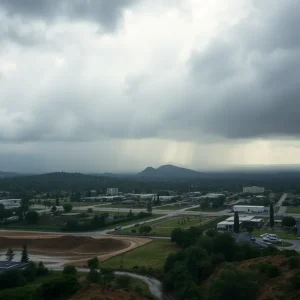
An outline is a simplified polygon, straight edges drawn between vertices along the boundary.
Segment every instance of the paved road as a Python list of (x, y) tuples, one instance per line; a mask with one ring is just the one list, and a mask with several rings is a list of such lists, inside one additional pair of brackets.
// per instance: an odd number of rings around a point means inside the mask
[[(114, 274), (120, 276), (125, 275), (123, 276), (128, 276), (130, 277), (139, 279), (145, 282), (148, 286), (150, 291), (155, 297), (159, 299), (163, 299), (162, 287), (162, 283), (156, 279), (152, 277), (147, 276), (129, 272), (117, 271), (115, 271)], [(46, 267), (52, 270), (57, 271), (62, 271), (64, 267), (48, 264), (50, 265), (46, 265)], [(87, 268), (77, 268), (78, 273), (79, 272), (87, 273), (91, 270)]]
[(115, 272), (113, 272), (117, 275), (124, 275), (139, 279), (145, 282), (149, 287), (149, 289), (153, 295), (159, 299), (163, 299), (162, 286), (161, 282), (154, 278), (146, 276), (133, 273), (117, 271)]
[(286, 212), (286, 208), (287, 207), (283, 206), (282, 205), (286, 198), (288, 194), (286, 193), (285, 192), (275, 206), (276, 207), (280, 208), (279, 209), (277, 213), (279, 215), (281, 215), (285, 213)]

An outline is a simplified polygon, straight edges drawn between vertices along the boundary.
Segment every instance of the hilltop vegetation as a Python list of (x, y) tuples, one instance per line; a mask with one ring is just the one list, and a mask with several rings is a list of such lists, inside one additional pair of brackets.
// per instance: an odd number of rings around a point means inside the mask
[[(179, 252), (170, 254), (167, 259), (164, 266), (164, 276), (163, 285), (165, 291), (176, 295), (176, 299), (181, 300), (194, 300), (198, 299), (209, 300), (230, 300), (234, 299), (239, 300), (264, 300), (283, 299), (284, 295), (290, 295), (289, 299), (299, 299), (300, 279), (299, 264), (300, 260), (297, 252), (293, 251), (280, 251), (276, 248), (272, 246), (262, 249), (255, 248), (249, 244), (237, 244), (231, 234), (227, 233), (218, 233), (212, 230), (208, 230), (204, 236), (198, 228), (191, 228), (185, 231), (179, 230), (174, 230), (171, 239), (183, 249)], [(270, 294), (269, 292), (269, 285), (274, 285)], [(273, 278), (280, 278), (280, 285)], [(266, 298), (261, 295), (271, 294)]]

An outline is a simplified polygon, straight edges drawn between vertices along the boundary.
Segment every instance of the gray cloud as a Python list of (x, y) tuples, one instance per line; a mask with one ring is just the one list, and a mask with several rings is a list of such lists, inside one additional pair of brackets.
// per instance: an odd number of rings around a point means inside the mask
[[(255, 2), (255, 12), (241, 24), (237, 25), (210, 44), (204, 52), (193, 53), (189, 62), (190, 78), (194, 83), (194, 92), (187, 104), (191, 109), (189, 117), (190, 122), (198, 125), (203, 131), (231, 138), (244, 138), (278, 136), (286, 135), (295, 136), (300, 136), (300, 106), (299, 96), (300, 92), (300, 33), (297, 23), (300, 7), (299, 1), (294, 0), (278, 1), (276, 6), (269, 0), (266, 5)], [(197, 102), (203, 102), (207, 103), (197, 109)]]
[(97, 22), (104, 26), (107, 30), (114, 30), (124, 8), (131, 4), (135, 0), (115, 0), (111, 1), (103, 0), (21, 0), (23, 1), (15, 0), (0, 0), (0, 7), (9, 15), (29, 19), (51, 21), (60, 17), (64, 17), (76, 20), (84, 20)]
[[(300, 56), (299, 31), (295, 24), (300, 8), (300, 3), (296, 0), (282, 0), (272, 7), (270, 0), (263, 3), (254, 1), (254, 11), (245, 19), (216, 36), (205, 49), (193, 50), (186, 64), (176, 64), (174, 58), (174, 67), (167, 64), (166, 69), (150, 64), (143, 68), (129, 65), (135, 63), (135, 58), (123, 69), (119, 57), (124, 52), (106, 50), (102, 52), (84, 52), (77, 43), (75, 48), (63, 57), (64, 65), (53, 77), (43, 91), (29, 92), (35, 95), (34, 105), (20, 109), (8, 109), (2, 116), (8, 116), (0, 129), (0, 139), (4, 141), (83, 141), (112, 138), (125, 139), (138, 139), (156, 137), (183, 140), (207, 141), (226, 138), (235, 139), (248, 139), (256, 137), (300, 136), (300, 103), (298, 99), (300, 91)], [(29, 18), (52, 18), (64, 14), (73, 17), (83, 1), (26, 1), (22, 2), (1, 0), (1, 4), (11, 14), (18, 14)], [(110, 7), (112, 1), (89, 1), (92, 8), (90, 18), (96, 20), (97, 7), (108, 5), (110, 10), (115, 11), (124, 7), (125, 2), (113, 1), (114, 8)], [(52, 61), (44, 67), (54, 72)], [(150, 60), (150, 55), (141, 54), (143, 60)], [(35, 89), (34, 80), (27, 84)], [(83, 8), (80, 18), (87, 14)], [(162, 62), (164, 57), (159, 57), (157, 61)], [(29, 5), (35, 5), (33, 9), (29, 9)], [(35, 79), (39, 80), (40, 72)]]

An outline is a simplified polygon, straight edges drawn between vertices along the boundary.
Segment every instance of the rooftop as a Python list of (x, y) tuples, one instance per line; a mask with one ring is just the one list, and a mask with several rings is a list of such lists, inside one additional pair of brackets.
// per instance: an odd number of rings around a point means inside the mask
[(17, 262), (1, 261), (0, 262), (0, 270), (6, 270), (10, 269), (19, 268), (25, 267), (28, 263)]
[[(230, 221), (226, 220), (225, 221), (219, 222), (218, 225), (233, 225), (234, 223), (234, 221)], [(240, 224), (242, 224), (241, 220), (239, 223)]]
[(264, 208), (264, 206), (260, 206), (250, 205), (235, 205), (234, 207), (242, 208), (246, 207), (255, 208)]
[[(255, 217), (255, 216), (244, 215), (240, 215), (239, 217), (239, 221), (251, 221), (256, 218)], [(226, 221), (232, 221), (233, 223), (234, 219), (234, 216), (227, 218)]]

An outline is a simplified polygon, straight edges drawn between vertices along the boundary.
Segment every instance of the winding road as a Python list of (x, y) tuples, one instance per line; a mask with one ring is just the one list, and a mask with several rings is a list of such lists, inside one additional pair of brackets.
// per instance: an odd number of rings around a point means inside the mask
[[(130, 277), (139, 279), (145, 282), (148, 286), (150, 291), (155, 297), (159, 299), (163, 299), (162, 284), (160, 281), (152, 277), (147, 276), (129, 272), (117, 271), (113, 273), (118, 276), (128, 276)], [(62, 271), (64, 267), (56, 267), (50, 264), (45, 266), (51, 270), (58, 271)], [(78, 273), (79, 272), (87, 273), (91, 270), (87, 268), (77, 268)]]

